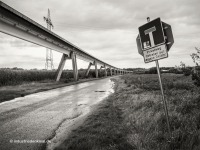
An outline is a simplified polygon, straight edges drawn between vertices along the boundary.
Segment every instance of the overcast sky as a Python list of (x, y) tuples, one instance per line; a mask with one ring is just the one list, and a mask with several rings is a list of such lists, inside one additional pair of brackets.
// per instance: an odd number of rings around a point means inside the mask
[[(195, 52), (195, 47), (200, 47), (200, 0), (194, 0), (133, 0), (1, 0), (5, 3), (42, 25), (46, 27), (43, 16), (47, 16), (47, 9), (49, 8), (51, 12), (51, 17), (54, 27), (53, 32), (54, 32), (72, 43), (96, 57), (114, 66), (121, 68), (134, 68), (138, 67), (147, 68), (155, 66), (155, 62), (145, 64), (142, 56), (138, 54), (136, 42), (136, 38), (138, 34), (138, 27), (146, 23), (146, 18), (150, 16), (151, 20), (160, 17), (162, 21), (171, 25), (173, 32), (175, 42), (169, 52), (169, 57), (159, 61), (161, 67), (180, 65), (180, 60), (188, 65), (193, 66), (194, 64), (190, 56), (191, 53)], [(42, 69), (45, 65), (46, 49), (38, 46), (1, 33), (0, 34), (0, 67), (20, 67), (29, 69), (32, 68), (37, 68)], [(61, 57), (60, 53), (53, 51), (55, 68), (57, 68)], [(78, 63), (78, 68), (86, 68), (89, 63), (79, 60)], [(66, 64), (65, 68), (71, 68), (71, 62), (69, 59)]]

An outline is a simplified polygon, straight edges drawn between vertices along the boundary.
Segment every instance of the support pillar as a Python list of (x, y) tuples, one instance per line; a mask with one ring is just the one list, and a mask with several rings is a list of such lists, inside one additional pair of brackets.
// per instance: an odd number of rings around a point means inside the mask
[(71, 59), (67, 56), (69, 55), (63, 54), (61, 58), (61, 60), (56, 73), (56, 81), (59, 81), (61, 77), (64, 66), (65, 65), (66, 59)]
[(112, 77), (112, 68), (110, 68), (110, 74)]
[(105, 68), (105, 75), (107, 78), (107, 70), (105, 66), (104, 70)]
[(78, 71), (76, 57), (76, 55), (73, 51), (71, 55), (72, 60), (73, 72), (75, 82), (76, 81), (78, 81)]
[(85, 76), (87, 77), (89, 73), (90, 69), (90, 68), (92, 65), (92, 63), (90, 62), (87, 70)]
[(95, 60), (94, 64), (95, 66), (95, 70), (96, 78), (98, 78), (98, 73), (97, 62)]

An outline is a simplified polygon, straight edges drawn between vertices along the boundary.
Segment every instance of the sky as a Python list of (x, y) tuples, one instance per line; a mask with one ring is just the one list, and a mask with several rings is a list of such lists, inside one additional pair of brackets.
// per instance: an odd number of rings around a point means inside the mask
[[(137, 49), (136, 38), (139, 33), (138, 28), (147, 22), (146, 18), (148, 17), (152, 20), (160, 17), (163, 22), (171, 25), (175, 42), (174, 43), (168, 54), (168, 58), (160, 60), (159, 59), (160, 67), (172, 67), (180, 65), (181, 60), (188, 66), (195, 66), (189, 54), (195, 53), (195, 47), (200, 47), (200, 10), (200, 0), (140, 0), (1, 0), (5, 3), (40, 24), (46, 27), (46, 23), (42, 17), (47, 16), (48, 7), (50, 9), (51, 17), (54, 27), (52, 31), (85, 51), (109, 64), (119, 68), (146, 68), (155, 67), (155, 62), (145, 63), (143, 57), (139, 54)], [(46, 48), (9, 36), (0, 32), (0, 68), (11, 67), (18, 67), (28, 69), (36, 68), (40, 69), (44, 69), (46, 56)], [(55, 70), (58, 67), (62, 54), (56, 51), (53, 51), (53, 58)], [(82, 60), (78, 60), (78, 68), (87, 68), (88, 62)], [(66, 61), (65, 69), (71, 69), (72, 65), (71, 59)]]

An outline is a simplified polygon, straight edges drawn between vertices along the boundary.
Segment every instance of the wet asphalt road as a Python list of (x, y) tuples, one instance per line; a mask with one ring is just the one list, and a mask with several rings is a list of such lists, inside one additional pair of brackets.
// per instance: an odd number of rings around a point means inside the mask
[(55, 132), (63, 122), (67, 120), (69, 121), (80, 116), (84, 113), (86, 113), (90, 111), (91, 106), (97, 103), (106, 97), (113, 92), (113, 82), (110, 81), (110, 78), (104, 78), (106, 79), (97, 80), (64, 87), (47, 91), (29, 95), (25, 97), (17, 98), (14, 100), (3, 103), (0, 104), (0, 150), (22, 150), (31, 149), (29, 150), (43, 149), (46, 144), (44, 140), (50, 139), (54, 136)]

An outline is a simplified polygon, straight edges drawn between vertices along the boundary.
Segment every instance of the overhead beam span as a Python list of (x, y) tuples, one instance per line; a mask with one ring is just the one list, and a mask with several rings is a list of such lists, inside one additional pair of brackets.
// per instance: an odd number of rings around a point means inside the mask
[(99, 64), (104, 64), (108, 67), (115, 68), (117, 68), (113, 66), (104, 62), (97, 58), (91, 55), (78, 47), (66, 40), (49, 30), (22, 14), (4, 3), (0, 1), (0, 32), (19, 38), (44, 47), (69, 55), (72, 51), (78, 57), (86, 59), (93, 62), (94, 61)]

